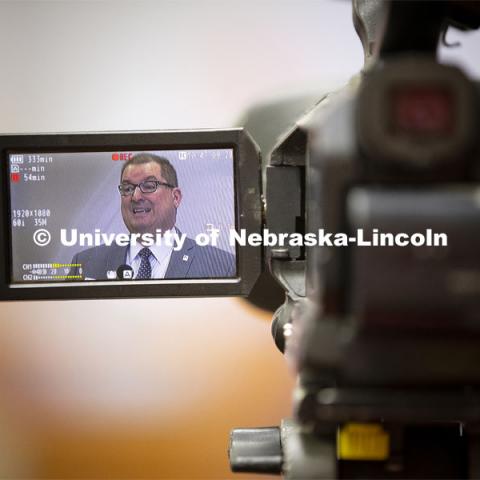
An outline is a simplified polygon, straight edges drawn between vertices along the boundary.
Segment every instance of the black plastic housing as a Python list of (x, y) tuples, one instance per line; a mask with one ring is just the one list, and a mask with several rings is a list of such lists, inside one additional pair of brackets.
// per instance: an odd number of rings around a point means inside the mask
[(217, 296), (248, 295), (260, 274), (262, 266), (262, 256), (261, 247), (237, 246), (237, 278), (193, 280), (189, 279), (173, 280), (166, 279), (142, 281), (82, 282), (15, 284), (11, 284), (11, 239), (8, 179), (8, 152), (70, 152), (107, 151), (128, 149), (133, 150), (216, 148), (233, 148), (234, 158), (235, 226), (237, 230), (245, 229), (247, 233), (260, 232), (261, 226), (260, 156), (258, 148), (249, 135), (242, 129), (227, 129), (221, 130), (142, 132), (77, 133), (0, 135), (0, 183), (2, 187), (0, 198), (0, 223), (2, 230), (0, 237), (0, 300), (80, 299), (206, 296)]

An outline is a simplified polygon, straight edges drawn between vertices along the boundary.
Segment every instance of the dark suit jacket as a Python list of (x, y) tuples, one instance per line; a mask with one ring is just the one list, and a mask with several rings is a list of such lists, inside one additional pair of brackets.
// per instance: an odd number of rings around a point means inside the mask
[[(180, 251), (173, 251), (164, 279), (222, 278), (235, 276), (236, 270), (235, 257), (226, 251), (210, 246), (201, 247), (192, 239), (186, 238), (183, 247)], [(108, 280), (107, 271), (117, 271), (118, 267), (125, 264), (128, 247), (115, 245), (109, 246), (98, 246), (77, 253), (72, 260), (72, 264), (81, 264), (83, 277), (98, 280)], [(69, 275), (79, 275), (79, 267), (72, 267)]]

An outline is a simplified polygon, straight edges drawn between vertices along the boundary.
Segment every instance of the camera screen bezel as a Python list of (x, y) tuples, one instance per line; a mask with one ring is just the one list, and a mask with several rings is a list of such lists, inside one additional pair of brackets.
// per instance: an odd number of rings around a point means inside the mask
[(247, 233), (260, 232), (261, 226), (260, 158), (257, 146), (242, 128), (218, 130), (199, 130), (148, 132), (124, 132), (61, 134), (25, 134), (0, 136), (0, 153), (2, 160), (0, 171), (0, 182), (3, 187), (0, 199), (0, 224), (3, 228), (3, 233), (0, 237), (0, 300), (20, 300), (110, 298), (188, 297), (248, 295), (260, 274), (262, 266), (262, 248), (248, 245), (236, 247), (237, 276), (233, 278), (215, 279), (195, 279), (131, 281), (96, 281), (51, 283), (12, 283), (11, 272), (12, 253), (11, 248), (11, 220), (8, 155), (15, 152), (30, 153), (50, 152), (55, 153), (117, 151), (135, 151), (205, 149), (232, 149), (234, 162), (235, 226), (237, 230), (245, 229)]

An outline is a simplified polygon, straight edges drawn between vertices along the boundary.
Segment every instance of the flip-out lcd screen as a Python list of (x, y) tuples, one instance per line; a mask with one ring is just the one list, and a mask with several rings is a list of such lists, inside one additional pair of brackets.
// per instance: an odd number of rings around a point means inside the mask
[(140, 281), (230, 279), (237, 277), (236, 247), (229, 242), (229, 232), (236, 227), (235, 209), (234, 148), (193, 148), (195, 149), (142, 150), (128, 149), (104, 151), (30, 151), (12, 150), (7, 151), (10, 198), (9, 212), (11, 251), (10, 283), (14, 285), (33, 284), (40, 286), (54, 283)]

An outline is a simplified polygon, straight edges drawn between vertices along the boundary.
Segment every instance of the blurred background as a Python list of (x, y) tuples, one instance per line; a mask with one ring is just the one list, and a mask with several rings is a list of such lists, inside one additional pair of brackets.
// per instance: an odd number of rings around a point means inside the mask
[[(0, 304), (0, 478), (234, 478), (227, 465), (228, 431), (237, 426), (275, 425), (290, 413), (290, 396), (294, 378), (270, 337), (270, 314), (233, 297), (204, 299), (116, 300), (4, 303)], [(348, 0), (299, 0), (17, 1), (0, 1), (0, 129), (1, 133), (179, 129), (230, 127), (246, 121), (273, 133), (328, 91), (338, 88), (362, 67), (363, 54), (353, 28)], [(460, 35), (453, 32), (447, 36), (451, 42), (461, 38), (462, 48), (441, 51), (442, 59), (461, 61), (471, 74), (480, 77), (480, 65), (474, 60), (480, 46), (479, 34)], [(292, 106), (280, 119), (260, 115), (279, 100)], [(262, 132), (251, 131), (261, 144)]]

